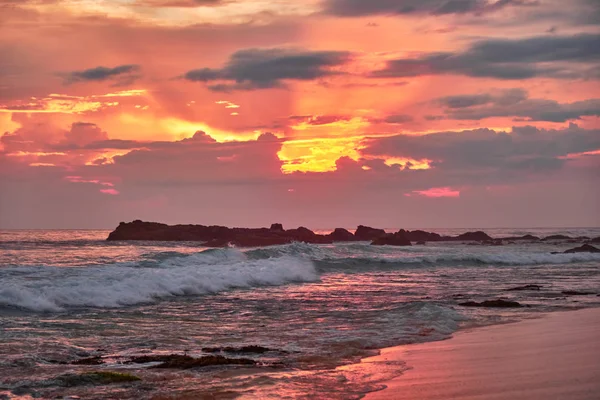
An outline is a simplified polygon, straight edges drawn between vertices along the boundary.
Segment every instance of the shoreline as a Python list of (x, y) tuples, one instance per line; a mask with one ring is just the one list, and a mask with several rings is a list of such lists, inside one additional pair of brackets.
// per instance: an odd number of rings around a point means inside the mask
[(359, 368), (377, 374), (378, 364), (391, 362), (405, 364), (406, 368), (397, 376), (381, 382), (386, 388), (365, 394), (364, 400), (407, 400), (411, 399), (428, 400), (487, 400), (544, 399), (595, 400), (600, 392), (600, 341), (597, 336), (600, 326), (600, 307), (550, 312), (535, 318), (504, 324), (497, 324), (459, 330), (446, 340), (396, 346), (381, 349), (379, 355), (365, 358), (350, 368)]

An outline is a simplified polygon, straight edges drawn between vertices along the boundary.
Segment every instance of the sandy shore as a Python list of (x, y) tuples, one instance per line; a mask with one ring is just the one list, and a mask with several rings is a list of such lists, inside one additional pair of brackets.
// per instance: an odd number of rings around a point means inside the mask
[(551, 313), (539, 319), (458, 332), (450, 339), (445, 341), (402, 346), (386, 349), (378, 356), (365, 359), (361, 362), (367, 368), (376, 369), (379, 361), (405, 361), (409, 369), (402, 375), (386, 383), (387, 389), (366, 395), (367, 400), (392, 400), (396, 399), (427, 400), (435, 399), (488, 400), (543, 400), (596, 400), (600, 399), (600, 309), (587, 309), (575, 311)]

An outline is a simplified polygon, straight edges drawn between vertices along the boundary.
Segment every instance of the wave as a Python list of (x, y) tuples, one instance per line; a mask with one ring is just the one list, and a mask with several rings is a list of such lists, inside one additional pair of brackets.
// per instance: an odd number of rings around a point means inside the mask
[(26, 267), (6, 268), (2, 270), (5, 278), (0, 291), (0, 306), (15, 307), (35, 311), (61, 311), (71, 307), (93, 307), (112, 308), (152, 302), (161, 299), (177, 296), (210, 294), (238, 288), (280, 285), (296, 282), (307, 282), (318, 281), (319, 277), (312, 262), (308, 260), (289, 256), (256, 260), (252, 260), (237, 250), (228, 249), (198, 253), (191, 255), (166, 258), (152, 266), (146, 265), (142, 267), (131, 263), (117, 264), (99, 267), (71, 268), (49, 267)]
[(494, 247), (456, 246), (407, 247), (373, 246), (363, 243), (355, 243), (342, 245), (324, 246), (301, 243), (294, 243), (286, 245), (251, 250), (246, 253), (250, 258), (264, 258), (285, 256), (305, 257), (315, 261), (322, 267), (333, 267), (338, 266), (376, 268), (385, 265), (389, 267), (398, 266), (456, 266), (503, 265), (513, 266), (526, 265), (539, 265), (543, 264), (554, 265), (580, 263), (600, 261), (600, 254), (594, 253), (552, 254), (548, 249), (500, 248)]

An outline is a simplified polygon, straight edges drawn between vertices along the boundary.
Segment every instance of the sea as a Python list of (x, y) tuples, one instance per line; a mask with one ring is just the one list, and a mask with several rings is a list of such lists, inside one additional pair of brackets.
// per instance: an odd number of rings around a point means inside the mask
[[(600, 306), (600, 254), (551, 254), (581, 245), (584, 241), (513, 242), (498, 247), (464, 242), (442, 242), (406, 247), (371, 246), (367, 241), (321, 245), (299, 243), (261, 248), (240, 249), (236, 248), (210, 249), (194, 242), (107, 242), (107, 230), (0, 230), (0, 399), (66, 398), (81, 399), (355, 399), (385, 387), (385, 382), (403, 373), (409, 367), (401, 362), (382, 362), (374, 368), (362, 368), (360, 360), (386, 347), (447, 339), (458, 330), (541, 317), (544, 313)], [(176, 354), (198, 357), (217, 354), (232, 358), (250, 358), (256, 365), (223, 365), (179, 370), (156, 368), (157, 363), (130, 363), (133, 356)], [(600, 228), (484, 229), (492, 237), (532, 235), (543, 237), (556, 234), (592, 238), (600, 236)], [(141, 380), (111, 384), (65, 378), (100, 371), (114, 371), (135, 375)], [(501, 299), (521, 302), (525, 307), (510, 309), (460, 307), (460, 302)], [(237, 347), (262, 346), (265, 352), (242, 354), (213, 348)], [(455, 235), (477, 229), (428, 229), (444, 235)], [(508, 291), (516, 286), (540, 284), (541, 290)], [(96, 365), (72, 364), (90, 357), (102, 360)], [(594, 295), (565, 295), (564, 291), (590, 292)]]

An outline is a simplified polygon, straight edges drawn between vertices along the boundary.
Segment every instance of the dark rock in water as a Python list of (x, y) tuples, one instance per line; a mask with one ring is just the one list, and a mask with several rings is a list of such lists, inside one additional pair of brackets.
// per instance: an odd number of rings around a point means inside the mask
[(456, 237), (456, 240), (475, 241), (483, 241), (494, 240), (488, 235), (482, 231), (477, 231), (473, 232), (467, 232), (460, 235)]
[(354, 235), (357, 240), (363, 241), (367, 241), (377, 239), (377, 238), (386, 234), (385, 230), (373, 228), (361, 225), (359, 225)]
[(426, 242), (424, 241), (419, 241), (415, 244), (420, 245), (426, 245)]
[(268, 352), (283, 352), (281, 351), (267, 348), (261, 346), (252, 345), (248, 346), (245, 346), (237, 348), (235, 347), (227, 347), (219, 348), (221, 347), (207, 348), (202, 348), (202, 352), (213, 353), (222, 352), (235, 353), (258, 354), (262, 354)]
[(501, 238), (501, 240), (512, 241), (518, 241), (522, 240), (533, 241), (537, 241), (541, 240), (539, 237), (528, 234), (527, 235), (516, 237), (507, 237)]
[(279, 223), (275, 223), (271, 225), (269, 230), (272, 231), (280, 232), (284, 232), (283, 225)]
[(390, 234), (386, 234), (375, 239), (370, 245), (382, 246), (380, 245), (403, 246), (411, 246), (410, 240), (401, 232)]
[(542, 286), (534, 284), (530, 284), (528, 285), (506, 289), (506, 291), (519, 291), (534, 290), (538, 291), (541, 290)]
[(508, 301), (499, 299), (497, 300), (490, 300), (484, 301), (480, 303), (472, 301), (467, 302), (463, 303), (459, 303), (460, 306), (471, 307), (475, 307), (498, 308), (515, 308), (524, 307), (520, 303), (512, 301)]
[(139, 363), (160, 362), (162, 363), (151, 368), (169, 368), (186, 369), (209, 366), (222, 365), (255, 365), (256, 361), (250, 359), (240, 358), (228, 358), (218, 355), (214, 355), (197, 358), (185, 355), (180, 355), (173, 354), (169, 355), (150, 355), (146, 356), (132, 357), (128, 363)]
[(104, 364), (104, 362), (101, 356), (94, 356), (96, 357), (91, 357), (78, 360), (71, 362), (72, 365), (99, 365)]
[(98, 371), (94, 372), (90, 372), (82, 374), (67, 374), (57, 377), (56, 380), (61, 386), (72, 387), (86, 385), (94, 385), (140, 381), (140, 378), (134, 375), (127, 373), (123, 373), (108, 371)]
[(600, 253), (600, 249), (597, 248), (593, 246), (586, 244), (577, 248), (570, 249), (565, 251), (564, 254), (579, 253)]
[(550, 235), (552, 236), (545, 237), (542, 239), (541, 239), (542, 241), (557, 240), (565, 240), (572, 239), (571, 237), (563, 235)]
[(562, 291), (561, 293), (564, 295), (574, 296), (585, 295), (593, 295), (597, 294), (592, 292), (576, 291)]
[(353, 241), (357, 239), (356, 238), (354, 234), (353, 234), (349, 231), (343, 228), (336, 228), (333, 232), (328, 235), (329, 238), (335, 242)]
[(445, 239), (440, 235), (436, 233), (423, 231), (422, 230), (408, 231), (401, 229), (400, 232), (404, 234), (410, 241), (418, 242), (439, 241)]
[(597, 237), (592, 239), (587, 243), (600, 244), (600, 237)]

